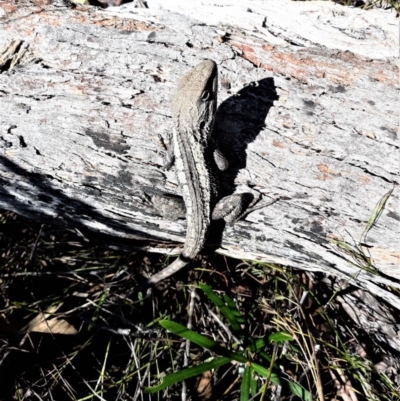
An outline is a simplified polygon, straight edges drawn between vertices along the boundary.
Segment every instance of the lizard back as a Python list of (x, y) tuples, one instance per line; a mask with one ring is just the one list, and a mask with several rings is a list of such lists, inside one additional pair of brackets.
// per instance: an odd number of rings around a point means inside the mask
[(192, 259), (200, 252), (204, 245), (207, 235), (211, 218), (211, 212), (216, 194), (212, 174), (212, 152), (209, 146), (216, 113), (217, 99), (218, 72), (216, 63), (210, 59), (199, 64), (183, 76), (178, 83), (177, 89), (172, 101), (172, 107), (175, 130), (173, 138), (176, 174), (182, 193), (186, 208), (187, 226), (186, 240), (182, 254), (184, 258)]

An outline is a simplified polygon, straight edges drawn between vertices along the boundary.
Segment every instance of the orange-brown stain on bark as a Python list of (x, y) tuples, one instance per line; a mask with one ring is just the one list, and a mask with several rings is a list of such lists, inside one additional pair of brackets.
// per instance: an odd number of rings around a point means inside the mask
[(231, 42), (231, 45), (237, 48), (242, 51), (243, 55), (243, 59), (244, 58), (249, 61), (255, 65), (259, 68), (262, 68), (269, 71), (271, 71), (274, 69), (269, 64), (261, 62), (261, 60), (255, 55), (253, 47), (243, 44), (235, 42)]
[[(291, 54), (289, 50), (279, 50), (280, 48), (267, 44), (260, 46), (256, 43), (253, 45), (241, 43), (237, 41), (230, 41), (231, 45), (239, 49), (243, 52), (243, 57), (258, 67), (269, 71), (273, 71), (287, 76), (291, 76), (303, 82), (308, 82), (310, 77), (317, 78), (325, 78), (336, 84), (350, 85), (361, 77), (366, 76), (383, 83), (389, 84), (398, 85), (398, 77), (397, 68), (394, 64), (387, 60), (381, 61), (376, 60), (373, 64), (368, 60), (349, 51), (339, 51), (329, 56), (324, 53), (309, 55), (308, 50), (300, 51)], [(376, 64), (381, 64), (382, 68), (377, 68)]]
[(362, 175), (359, 175), (359, 181), (363, 184), (368, 184), (370, 181), (370, 177), (364, 174), (360, 174)]
[(322, 174), (318, 174), (318, 179), (325, 181), (326, 180), (331, 180), (335, 177), (334, 176), (338, 175), (336, 171), (330, 170), (328, 166), (324, 164), (320, 164), (318, 165), (318, 169), (321, 173)]
[[(153, 31), (160, 30), (152, 24), (113, 16), (107, 17), (103, 15), (99, 16), (91, 7), (83, 6), (77, 4), (74, 9), (69, 9), (67, 15), (67, 20), (60, 20), (58, 13), (53, 10), (49, 10), (45, 8), (52, 2), (48, 0), (34, 0), (34, 5), (29, 7), (30, 15), (24, 16), (23, 23), (20, 27), (22, 33), (28, 36), (32, 36), (35, 32), (37, 24), (37, 20), (39, 13), (41, 20), (52, 26), (59, 26), (66, 23), (72, 24), (74, 23), (95, 25), (105, 27), (115, 28), (121, 31)], [(0, 1), (0, 8), (4, 9), (9, 14), (16, 14), (25, 12), (24, 7), (14, 5), (16, 0)], [(12, 19), (3, 25), (2, 29), (8, 29)]]
[(7, 13), (13, 13), (15, 12), (17, 8), (13, 1), (0, 1), (0, 8), (1, 8)]
[(284, 143), (277, 140), (273, 140), (272, 144), (273, 146), (281, 148), (285, 148), (287, 146)]
[(275, 49), (275, 46), (270, 45), (268, 44), (264, 44), (262, 47), (263, 50), (266, 51), (271, 51)]

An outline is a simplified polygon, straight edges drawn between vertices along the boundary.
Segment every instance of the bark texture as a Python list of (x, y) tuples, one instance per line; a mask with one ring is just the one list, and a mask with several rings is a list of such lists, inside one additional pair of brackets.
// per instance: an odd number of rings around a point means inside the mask
[[(370, 291), (400, 309), (400, 302), (386, 287), (400, 288), (399, 129), (398, 21), (393, 13), (381, 10), (366, 11), (346, 8), (326, 2), (250, 1), (233, 2), (232, 7), (193, 4), (186, 11), (183, 1), (174, 7), (175, 12), (161, 8), (156, 2), (148, 1), (150, 9), (137, 9), (131, 4), (105, 10), (80, 6), (73, 9), (55, 1), (0, 1), (0, 207), (34, 218), (84, 226), (118, 237), (130, 239), (133, 247), (161, 252), (179, 253), (185, 236), (185, 220), (170, 221), (156, 215), (150, 207), (140, 206), (140, 192), (180, 194), (174, 172), (162, 170), (164, 154), (158, 136), (167, 138), (172, 129), (170, 101), (177, 80), (183, 73), (203, 59), (214, 59), (219, 66), (219, 105), (215, 133), (232, 165), (224, 178), (225, 192), (248, 191), (264, 195), (265, 201), (280, 200), (247, 216), (246, 220), (224, 228), (217, 251), (233, 257), (276, 263), (335, 275)], [(387, 200), (375, 224), (366, 232), (370, 218), (382, 200)], [(368, 269), (362, 254), (371, 260), (376, 270)]]

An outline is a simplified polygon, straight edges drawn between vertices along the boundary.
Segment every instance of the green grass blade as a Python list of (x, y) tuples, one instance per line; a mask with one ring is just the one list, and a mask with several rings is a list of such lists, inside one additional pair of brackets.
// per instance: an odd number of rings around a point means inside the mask
[(252, 374), (253, 368), (252, 370), (251, 366), (247, 365), (245, 368), (245, 370), (242, 378), (240, 396), (240, 401), (248, 401), (250, 397), (250, 385)]
[[(226, 304), (209, 286), (203, 283), (200, 283), (199, 286), (210, 300), (214, 303), (217, 308), (219, 308), (221, 312), (227, 320), (235, 332), (240, 332), (242, 329), (237, 317), (239, 316), (242, 323), (243, 319), (236, 307), (232, 299), (228, 306)], [(231, 306), (233, 302), (233, 307)]]
[(194, 343), (215, 353), (235, 361), (243, 363), (247, 363), (247, 359), (242, 355), (231, 351), (221, 346), (214, 341), (200, 334), (193, 331), (178, 323), (171, 321), (167, 320), (163, 320), (159, 322), (162, 327), (181, 337), (189, 340)]
[(217, 358), (210, 362), (203, 363), (199, 365), (181, 370), (165, 376), (160, 384), (156, 386), (152, 387), (148, 387), (144, 390), (146, 393), (153, 394), (170, 386), (177, 383), (187, 379), (191, 377), (197, 376), (205, 372), (219, 367), (230, 362), (230, 359), (225, 357)]
[(257, 393), (257, 379), (256, 379), (254, 374), (253, 373), (254, 369), (252, 367), (250, 382), (250, 393), (252, 397), (256, 397), (255, 396)]
[[(252, 361), (251, 366), (260, 376), (267, 377), (269, 373), (269, 369), (265, 368), (264, 367), (253, 362)], [(278, 385), (280, 385), (280, 380), (277, 374), (273, 373), (271, 373), (270, 377), (270, 381)]]
[(288, 382), (289, 388), (293, 395), (294, 395), (300, 398), (304, 401), (312, 401), (312, 398), (310, 392), (309, 392), (300, 385), (296, 383), (290, 382), (289, 383)]
[(260, 338), (256, 340), (256, 341), (251, 344), (251, 351), (253, 352), (257, 352), (259, 351), (268, 345), (268, 343), (265, 337), (264, 338)]
[(238, 324), (243, 324), (247, 321), (246, 320), (238, 309), (236, 304), (231, 297), (230, 297), (226, 294), (223, 295), (223, 296), (225, 303), (229, 308), (229, 309), (233, 314)]
[[(263, 351), (261, 351), (257, 352), (257, 354), (258, 356), (263, 358), (268, 362), (270, 363), (272, 358), (271, 357), (271, 356), (267, 354), (267, 353)], [(275, 367), (277, 367), (276, 365)]]
[(369, 231), (379, 218), (384, 209), (386, 203), (390, 196), (392, 195), (393, 189), (391, 189), (383, 196), (375, 207), (371, 215), (363, 232), (361, 236), (361, 242), (365, 242), (365, 239)]
[(269, 343), (273, 342), (277, 342), (292, 341), (293, 339), (293, 338), (289, 333), (285, 332), (277, 332), (268, 336), (268, 341)]

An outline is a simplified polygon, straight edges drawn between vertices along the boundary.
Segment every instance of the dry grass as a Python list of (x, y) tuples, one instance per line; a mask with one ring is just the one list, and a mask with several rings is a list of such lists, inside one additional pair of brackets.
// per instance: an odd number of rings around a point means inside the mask
[[(132, 293), (132, 288), (146, 274), (162, 268), (166, 261), (160, 256), (115, 249), (108, 239), (74, 229), (39, 224), (3, 211), (0, 215), (0, 330), (1, 334), (0, 357), (0, 398), (6, 400), (40, 399), (45, 400), (126, 400), (181, 399), (182, 384), (177, 384), (154, 396), (143, 393), (144, 388), (158, 383), (161, 376), (180, 369), (184, 364), (185, 340), (167, 332), (157, 323), (161, 319), (171, 319), (186, 326), (190, 317), (195, 331), (230, 349), (270, 335), (277, 332), (288, 332), (294, 340), (274, 345), (266, 345), (262, 352), (273, 357), (273, 373), (281, 377), (281, 386), (272, 383), (263, 391), (264, 378), (256, 378), (258, 388), (255, 399), (300, 400), (289, 391), (288, 382), (298, 383), (311, 393), (314, 400), (400, 400), (398, 376), (399, 355), (353, 323), (335, 300), (336, 293), (322, 281), (322, 276), (273, 266), (235, 261), (216, 256), (204, 259), (147, 294)], [(185, 382), (187, 399), (239, 400), (241, 381), (238, 364), (229, 364), (195, 380)], [(206, 283), (221, 296), (225, 294), (233, 299), (244, 320), (237, 340), (233, 340), (220, 312), (198, 288), (192, 301), (190, 294), (200, 280)], [(210, 351), (192, 344), (189, 349), (188, 365), (193, 366), (213, 355)], [(391, 368), (382, 371), (375, 366), (383, 361)], [(198, 384), (207, 389), (201, 397), (198, 392)]]

